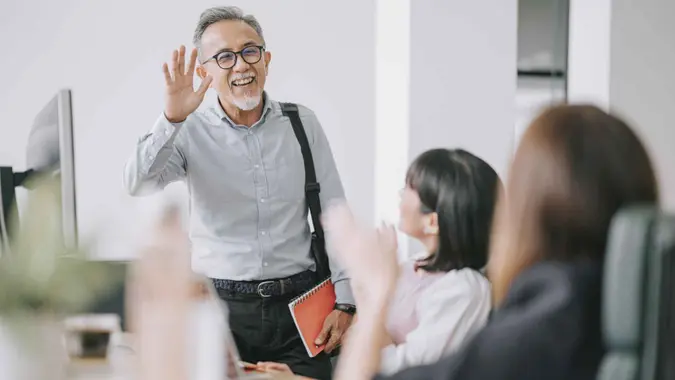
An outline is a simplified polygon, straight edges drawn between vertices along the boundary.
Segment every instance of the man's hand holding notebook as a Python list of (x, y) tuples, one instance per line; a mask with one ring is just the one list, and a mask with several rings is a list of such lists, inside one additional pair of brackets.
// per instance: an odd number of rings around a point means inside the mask
[(318, 346), (314, 342), (319, 336), (323, 328), (326, 317), (333, 311), (336, 299), (335, 295), (334, 286), (330, 279), (327, 279), (304, 294), (292, 301), (289, 305), (290, 312), (297, 327), (307, 352), (310, 357), (314, 357), (324, 350), (325, 344)]

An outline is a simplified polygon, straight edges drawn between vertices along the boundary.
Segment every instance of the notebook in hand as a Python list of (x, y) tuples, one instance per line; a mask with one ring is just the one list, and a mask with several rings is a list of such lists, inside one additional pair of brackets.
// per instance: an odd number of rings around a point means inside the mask
[(318, 347), (313, 343), (322, 330), (325, 318), (333, 311), (336, 300), (334, 286), (330, 278), (329, 278), (305, 293), (292, 301), (289, 305), (290, 312), (297, 327), (307, 352), (310, 357), (314, 357), (324, 350), (324, 345)]

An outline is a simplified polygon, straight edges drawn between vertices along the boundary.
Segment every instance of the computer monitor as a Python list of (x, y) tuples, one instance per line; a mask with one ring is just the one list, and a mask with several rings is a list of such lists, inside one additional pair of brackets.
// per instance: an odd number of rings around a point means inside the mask
[[(15, 187), (22, 186), (30, 188), (30, 177), (37, 175), (51, 177), (59, 182), (63, 242), (66, 248), (77, 248), (78, 240), (76, 216), (75, 174), (72, 107), (72, 94), (70, 89), (62, 89), (57, 92), (36, 116), (30, 131), (26, 152), (27, 168), (26, 172), (16, 172), (10, 167), (0, 167), (0, 184), (2, 188), (2, 205), (1, 226), (2, 250), (9, 249), (8, 241), (15, 235), (17, 231), (11, 231), (12, 225), (9, 218), (13, 215), (19, 217), (15, 210), (16, 206)], [(19, 228), (21, 223), (15, 223)]]

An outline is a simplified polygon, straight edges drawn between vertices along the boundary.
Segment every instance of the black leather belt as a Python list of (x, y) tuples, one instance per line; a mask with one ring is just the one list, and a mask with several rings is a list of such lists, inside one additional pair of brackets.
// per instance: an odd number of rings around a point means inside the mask
[(237, 294), (250, 295), (257, 295), (263, 298), (286, 295), (292, 293), (299, 294), (308, 290), (316, 285), (316, 277), (314, 272), (310, 271), (306, 271), (289, 277), (280, 279), (273, 279), (261, 281), (237, 281), (221, 279), (211, 279), (216, 289)]

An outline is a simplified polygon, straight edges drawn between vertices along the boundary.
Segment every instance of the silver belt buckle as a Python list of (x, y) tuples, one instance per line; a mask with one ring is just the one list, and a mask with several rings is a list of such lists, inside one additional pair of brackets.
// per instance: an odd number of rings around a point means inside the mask
[(271, 294), (265, 294), (263, 291), (262, 286), (268, 284), (272, 284), (276, 281), (263, 281), (257, 285), (257, 293), (263, 298), (268, 298), (272, 296)]

